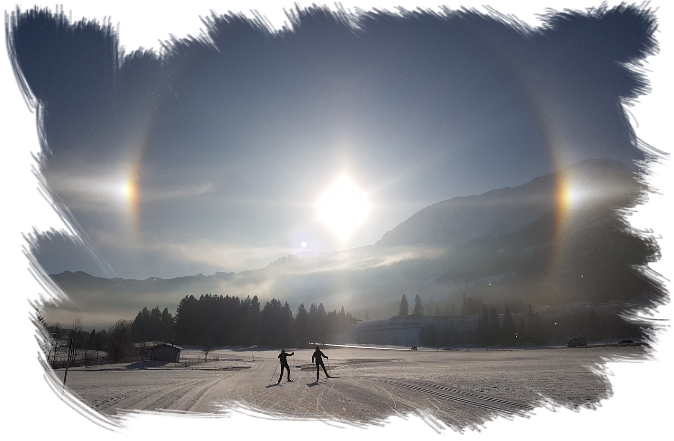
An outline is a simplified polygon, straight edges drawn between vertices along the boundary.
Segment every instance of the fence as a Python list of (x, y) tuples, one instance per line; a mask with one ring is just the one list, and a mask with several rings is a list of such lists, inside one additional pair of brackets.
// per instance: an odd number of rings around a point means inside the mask
[(197, 358), (185, 358), (181, 357), (179, 361), (179, 364), (184, 365), (182, 366), (186, 367), (202, 363), (220, 361), (220, 357), (215, 357), (207, 358), (203, 357)]
[[(83, 366), (85, 367), (120, 364), (140, 361), (144, 360), (137, 357), (133, 358), (121, 359), (116, 361), (107, 358), (91, 359), (82, 359), (72, 360), (72, 358), (68, 364), (67, 358), (59, 358), (55, 360), (50, 360), (50, 364), (53, 369), (65, 368), (67, 364), (70, 367), (79, 367)], [(206, 358), (202, 357), (194, 358), (182, 358), (182, 356), (177, 364), (181, 365), (185, 367), (203, 363), (221, 361), (220, 357), (212, 357)]]

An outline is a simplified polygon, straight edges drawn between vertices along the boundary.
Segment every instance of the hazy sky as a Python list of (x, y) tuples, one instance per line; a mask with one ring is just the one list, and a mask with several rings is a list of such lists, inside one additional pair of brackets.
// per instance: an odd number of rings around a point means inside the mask
[[(91, 25), (68, 31), (53, 18), (40, 17), (23, 21), (15, 35), (16, 57), (30, 89), (44, 105), (45, 140), (50, 150), (42, 169), (50, 190), (65, 204), (108, 270), (99, 266), (88, 251), (59, 236), (42, 235), (35, 255), (48, 273), (81, 270), (94, 274), (128, 278), (167, 277), (255, 268), (300, 249), (337, 250), (370, 244), (423, 207), (442, 200), (520, 184), (585, 158), (611, 158), (627, 163), (644, 156), (636, 146), (628, 115), (619, 104), (646, 92), (646, 80), (628, 65), (642, 60), (653, 48), (654, 18), (636, 8), (565, 14), (551, 13), (537, 29), (478, 12), (392, 15), (370, 12), (346, 16), (304, 12), (289, 19), (290, 29), (276, 33), (246, 19), (211, 17), (202, 39), (168, 41), (160, 54), (119, 48), (115, 32)], [(371, 207), (366, 219), (343, 241), (317, 218), (317, 200), (340, 176), (346, 176), (364, 192)]]

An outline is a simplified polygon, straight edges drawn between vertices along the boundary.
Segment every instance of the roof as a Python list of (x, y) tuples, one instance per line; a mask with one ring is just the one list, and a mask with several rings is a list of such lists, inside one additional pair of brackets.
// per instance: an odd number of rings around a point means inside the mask
[(179, 346), (169, 343), (154, 341), (156, 342), (151, 342), (137, 343), (134, 345), (137, 349), (141, 349), (143, 348), (146, 350), (151, 350), (162, 346), (171, 347), (177, 350), (182, 350), (183, 348)]

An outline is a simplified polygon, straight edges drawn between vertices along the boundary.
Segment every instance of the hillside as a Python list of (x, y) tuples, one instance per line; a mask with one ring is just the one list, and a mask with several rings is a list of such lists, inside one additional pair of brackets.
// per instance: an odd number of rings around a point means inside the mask
[(555, 209), (558, 201), (560, 187), (567, 181), (585, 204), (591, 202), (605, 204), (632, 194), (638, 190), (638, 185), (626, 166), (622, 163), (606, 159), (588, 159), (551, 174), (539, 177), (518, 187), (493, 190), (483, 194), (464, 197), (457, 197), (434, 204), (421, 210), (392, 230), (388, 231), (377, 244), (383, 246), (394, 246), (424, 243), (449, 245), (468, 242), (475, 239), (492, 238), (521, 229), (539, 219), (542, 215)]

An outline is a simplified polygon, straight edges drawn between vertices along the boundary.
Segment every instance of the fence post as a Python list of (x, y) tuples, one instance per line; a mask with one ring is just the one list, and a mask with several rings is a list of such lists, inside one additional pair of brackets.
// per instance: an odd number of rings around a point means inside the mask
[(63, 388), (65, 388), (66, 381), (67, 377), (68, 370), (70, 359), (70, 354), (72, 346), (72, 337), (70, 340), (68, 352), (67, 357), (66, 369), (65, 370), (63, 384)]

